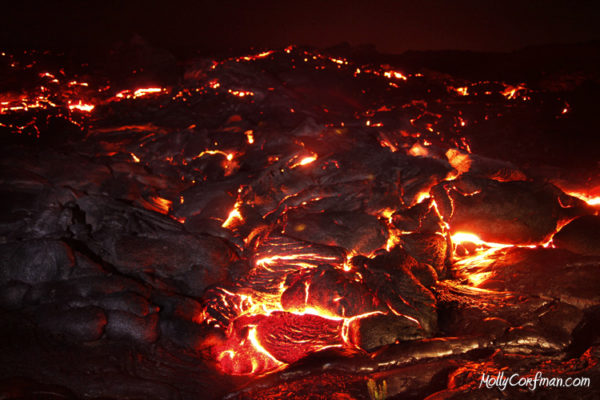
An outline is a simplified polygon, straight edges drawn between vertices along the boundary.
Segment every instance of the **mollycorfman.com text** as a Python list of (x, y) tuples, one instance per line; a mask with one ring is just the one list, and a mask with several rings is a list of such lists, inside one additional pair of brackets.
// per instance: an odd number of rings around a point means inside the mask
[(482, 373), (479, 387), (485, 387), (489, 389), (496, 388), (503, 391), (508, 387), (525, 387), (532, 391), (538, 388), (571, 388), (590, 387), (591, 381), (589, 377), (548, 377), (543, 375), (541, 371), (536, 372), (535, 376), (521, 376), (517, 372), (507, 376), (504, 371), (500, 371), (498, 374), (494, 375)]

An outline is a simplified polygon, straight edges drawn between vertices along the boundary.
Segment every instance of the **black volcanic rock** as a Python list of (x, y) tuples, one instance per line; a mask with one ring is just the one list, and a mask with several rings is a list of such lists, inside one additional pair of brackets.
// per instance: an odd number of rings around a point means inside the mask
[(206, 287), (219, 282), (226, 282), (230, 276), (228, 268), (237, 258), (236, 254), (223, 240), (208, 236), (196, 237), (182, 234), (174, 235), (163, 234), (157, 237), (122, 236), (116, 237), (114, 243), (108, 244), (104, 251), (108, 252), (106, 259), (114, 265), (118, 270), (127, 275), (144, 277), (146, 275), (162, 279), (169, 284), (175, 284), (183, 293), (200, 296)]
[(65, 336), (69, 339), (79, 341), (89, 342), (100, 339), (104, 332), (107, 322), (107, 318), (102, 309), (95, 307), (67, 308), (41, 307), (38, 311), (37, 319), (41, 328), (54, 335)]
[(404, 254), (399, 249), (390, 253), (384, 253), (372, 259), (364, 260), (365, 270), (361, 271), (366, 285), (393, 313), (409, 320), (423, 330), (425, 335), (432, 335), (437, 329), (437, 315), (435, 307), (436, 300), (431, 291), (426, 288), (411, 271), (411, 259)]
[(527, 248), (509, 248), (496, 253), (491, 261), (478, 267), (476, 273), (486, 277), (477, 287), (484, 289), (539, 296), (556, 299), (584, 310), (598, 305), (600, 301), (600, 278), (597, 273), (600, 263), (599, 257), (579, 256), (563, 249)]
[(575, 253), (592, 256), (600, 256), (600, 216), (594, 215), (590, 215), (577, 218), (562, 228), (558, 233), (554, 235), (553, 240), (557, 247), (569, 250)]
[(377, 314), (374, 314), (352, 321), (349, 327), (349, 336), (352, 343), (367, 351), (371, 351), (381, 346), (395, 343), (401, 341), (419, 339), (427, 335), (415, 321), (402, 316)]
[(290, 215), (287, 220), (284, 232), (288, 236), (307, 241), (327, 245), (341, 247), (349, 251), (353, 249), (363, 254), (368, 254), (383, 246), (387, 239), (387, 232), (384, 224), (375, 217), (370, 215), (356, 212), (338, 213), (326, 213), (299, 215)]
[(443, 185), (445, 189), (440, 188), (435, 191), (435, 198), (446, 221), (450, 224), (452, 232), (470, 232), (479, 235), (483, 240), (499, 243), (536, 244), (547, 240), (556, 229), (558, 222), (586, 211), (582, 209), (562, 207), (559, 197), (563, 194), (555, 186), (524, 181), (502, 182), (469, 178), (462, 178)]
[(449, 248), (447, 239), (436, 233), (412, 233), (401, 236), (402, 247), (413, 257), (420, 262), (431, 265), (440, 276), (444, 276), (446, 272), (446, 267), (449, 260)]
[(51, 240), (32, 240), (30, 241), (16, 242), (0, 245), (0, 284), (4, 284), (15, 281), (31, 284), (37, 284), (57, 280), (62, 280), (68, 278), (72, 273), (75, 266), (74, 256), (70, 247), (63, 242)]
[[(0, 59), (3, 87), (0, 115), (0, 263), (0, 397), (195, 399), (243, 398), (254, 399), (370, 398), (387, 386), (387, 398), (496, 398), (498, 392), (476, 387), (483, 372), (511, 371), (530, 376), (539, 369), (552, 374), (598, 376), (598, 229), (597, 210), (561, 190), (588, 198), (598, 184), (595, 125), (598, 75), (592, 67), (556, 68), (583, 59), (581, 48), (595, 58), (596, 47), (578, 47), (571, 60), (540, 48), (508, 54), (445, 53), (409, 54), (396, 58), (363, 51), (364, 62), (331, 53), (300, 47), (188, 63), (184, 76), (171, 55), (136, 40), (95, 66), (59, 67), (48, 53), (7, 54)], [(502, 249), (474, 243), (453, 246), (449, 237), (462, 230), (486, 240), (513, 245)], [(597, 388), (581, 390), (526, 393), (527, 397), (597, 398)], [(540, 246), (563, 224), (571, 221), (554, 236), (555, 249)], [(508, 389), (512, 397), (525, 396), (524, 392)], [(543, 64), (549, 72), (529, 69)], [(511, 80), (494, 80), (506, 72)]]

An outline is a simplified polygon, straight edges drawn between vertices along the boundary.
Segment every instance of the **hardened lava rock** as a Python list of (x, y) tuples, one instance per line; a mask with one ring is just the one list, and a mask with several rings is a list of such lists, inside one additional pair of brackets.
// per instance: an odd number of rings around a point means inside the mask
[[(598, 398), (597, 387), (536, 391), (509, 389), (505, 392), (478, 386), (482, 375), (504, 371), (598, 378), (599, 265), (598, 210), (590, 199), (597, 184), (597, 146), (593, 141), (597, 116), (597, 75), (516, 75), (504, 82), (472, 76), (472, 72), (440, 73), (418, 55), (389, 59), (381, 55), (361, 61), (298, 46), (223, 59), (189, 61), (183, 74), (170, 55), (135, 40), (98, 65), (56, 68), (57, 59), (45, 62), (46, 53), (2, 56), (0, 64), (10, 90), (0, 89), (0, 373), (0, 398), (125, 399), (242, 399), (497, 398), (502, 396), (544, 398)], [(527, 65), (516, 52), (488, 65)], [(470, 233), (474, 243), (453, 244), (452, 234)]]
[(543, 248), (509, 248), (495, 254), (492, 260), (487, 265), (479, 267), (476, 273), (485, 275), (485, 280), (477, 286), (481, 288), (501, 292), (517, 293), (524, 295), (535, 295), (545, 298), (556, 299), (583, 310), (598, 306), (600, 299), (600, 277), (596, 272), (600, 264), (600, 257), (582, 256), (561, 249)]
[(433, 192), (444, 219), (451, 227), (452, 232), (469, 232), (477, 234), (484, 240), (498, 243), (535, 244), (547, 241), (556, 230), (559, 222), (588, 212), (578, 199), (572, 199), (573, 206), (563, 206), (571, 199), (554, 186), (537, 182), (521, 181), (501, 182), (468, 177), (464, 177), (441, 185)]
[(385, 225), (376, 217), (356, 212), (348, 213), (324, 213), (301, 215), (289, 215), (284, 232), (288, 236), (311, 242), (344, 248), (348, 250), (353, 249), (362, 254), (368, 254), (385, 245), (387, 238), (387, 231)]
[(600, 216), (596, 215), (590, 215), (576, 218), (565, 226), (554, 236), (553, 241), (557, 247), (565, 249), (579, 254), (591, 256), (600, 256)]

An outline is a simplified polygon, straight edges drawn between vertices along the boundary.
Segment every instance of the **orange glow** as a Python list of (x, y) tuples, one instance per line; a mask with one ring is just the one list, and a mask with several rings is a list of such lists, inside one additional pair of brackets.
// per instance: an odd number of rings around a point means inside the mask
[[(386, 251), (389, 251), (401, 242), (401, 238), (402, 232), (396, 229), (390, 227), (388, 228), (389, 234), (388, 239), (385, 246)], [(390, 218), (391, 220), (391, 215)]]
[(436, 232), (436, 234), (441, 234), (439, 235), (444, 236), (444, 234), (450, 230), (450, 227), (447, 222), (445, 222), (443, 217), (440, 212), (436, 203), (435, 200), (431, 200), (430, 204), (429, 209), (434, 211), (439, 218), (441, 222), (442, 226), (442, 232)]
[(458, 277), (461, 277), (467, 280), (470, 286), (477, 287), (487, 280), (492, 277), (492, 272), (481, 271), (488, 266), (496, 259), (495, 254), (500, 251), (506, 248), (514, 247), (514, 245), (489, 242), (483, 241), (475, 234), (464, 232), (457, 232), (451, 236), (451, 240), (454, 246), (456, 252), (456, 246), (462, 244), (471, 243), (477, 246), (472, 254), (461, 257), (454, 255), (457, 261), (453, 264)]
[(229, 339), (225, 345), (217, 351), (216, 360), (223, 371), (234, 375), (251, 375), (263, 372), (263, 371), (276, 369), (284, 364), (274, 358), (262, 345), (256, 335), (256, 325), (249, 325), (248, 328), (247, 338), (240, 338), (235, 335), (233, 339)]
[(256, 349), (262, 354), (268, 357), (273, 361), (276, 363), (282, 364), (281, 363), (273, 357), (262, 345), (256, 336), (256, 327), (252, 327), (248, 335), (248, 337), (250, 342), (254, 347)]
[(72, 86), (78, 86), (76, 85), (83, 86), (89, 86), (88, 83), (75, 81), (71, 81), (67, 83), (69, 84), (67, 85)]
[(245, 132), (246, 138), (247, 136), (247, 141), (249, 144), (253, 144), (254, 142), (254, 135), (252, 130), (248, 130)]
[(151, 197), (152, 205), (154, 206), (153, 209), (158, 212), (165, 214), (169, 212), (172, 202), (169, 200), (156, 196), (155, 197)]
[(317, 160), (317, 156), (315, 155), (311, 156), (304, 157), (299, 161), (291, 165), (290, 168), (295, 168), (299, 166), (302, 166), (310, 164)]
[(0, 102), (0, 113), (23, 111), (27, 111), (30, 109), (46, 109), (50, 107), (58, 107), (58, 105), (51, 101), (44, 95), (39, 95), (33, 98), (22, 97), (18, 99), (11, 99), (11, 101), (4, 101)]
[(142, 89), (138, 89), (133, 93), (133, 97), (136, 98), (144, 96), (149, 94), (162, 92), (165, 89), (159, 88), (140, 88)]
[(214, 155), (218, 154), (222, 155), (229, 161), (231, 161), (234, 157), (233, 153), (227, 153), (223, 151), (219, 150), (206, 150), (199, 153), (196, 157), (195, 155), (194, 159), (201, 158), (206, 155)]
[(567, 192), (568, 195), (579, 198), (581, 200), (582, 200), (591, 206), (596, 206), (600, 205), (600, 196), (594, 196), (586, 193), (580, 192)]
[[(516, 245), (512, 244), (488, 242), (481, 239), (476, 234), (465, 232), (457, 232), (451, 236), (451, 240), (454, 246), (454, 256), (455, 260), (454, 267), (458, 277), (466, 279), (470, 285), (476, 287), (492, 277), (493, 273), (488, 271), (482, 271), (497, 259), (497, 253), (502, 251), (507, 248), (518, 247), (526, 248), (547, 247), (551, 246), (551, 240), (535, 245)], [(456, 255), (457, 246), (463, 244), (471, 243), (476, 246), (470, 254), (460, 257)]]
[(468, 96), (468, 87), (456, 87), (458, 88), (454, 88), (455, 92), (460, 95), (463, 96)]
[(273, 51), (266, 51), (255, 55), (245, 56), (244, 56), (239, 59), (246, 61), (252, 61), (258, 59), (267, 57), (275, 52)]
[[(258, 276), (278, 276), (263, 291), (249, 288), (239, 288), (234, 292), (221, 287), (218, 297), (221, 304), (232, 309), (237, 314), (226, 328), (226, 340), (214, 347), (212, 351), (220, 369), (225, 373), (233, 375), (261, 375), (285, 368), (288, 364), (313, 352), (332, 347), (357, 347), (350, 334), (352, 324), (361, 319), (375, 314), (398, 313), (394, 310), (384, 311), (367, 311), (361, 314), (345, 316), (343, 307), (339, 313), (310, 304), (311, 288), (310, 282), (305, 282), (302, 288), (300, 302), (287, 303), (285, 307), (282, 303), (282, 296), (286, 290), (286, 277), (289, 272), (314, 269), (323, 264), (332, 264), (356, 279), (361, 279), (358, 273), (353, 273), (350, 261), (355, 253), (346, 254), (346, 262), (342, 263), (339, 256), (331, 256), (310, 252), (303, 248), (298, 253), (294, 252), (256, 257), (254, 261), (254, 273)], [(289, 345), (283, 352), (279, 346), (273, 346), (273, 339), (284, 333)], [(212, 320), (207, 312), (203, 310), (194, 321), (201, 323)], [(382, 215), (390, 217), (393, 210), (382, 210)], [(337, 294), (333, 302), (340, 302), (345, 298)], [(230, 214), (233, 219), (236, 214), (235, 207)], [(306, 332), (302, 327), (310, 328)]]
[[(366, 65), (291, 46), (284, 49), (198, 64), (177, 85), (177, 90), (156, 87), (123, 89), (80, 82), (63, 72), (34, 74), (30, 92), (0, 93), (0, 113), (10, 113), (2, 122), (27, 120), (16, 114), (31, 110), (34, 118), (59, 115), (80, 126), (83, 139), (96, 134), (101, 144), (98, 157), (115, 156), (133, 168), (153, 175), (140, 180), (126, 196), (134, 205), (166, 215), (173, 225), (187, 221), (170, 213), (190, 216), (189, 231), (206, 221), (231, 252), (227, 258), (211, 251), (219, 265), (232, 265), (232, 279), (206, 289), (193, 319), (203, 331), (216, 330), (197, 346), (226, 374), (258, 376), (280, 370), (313, 352), (328, 348), (359, 348), (357, 337), (351, 337), (361, 319), (378, 314), (403, 317), (419, 326), (419, 321), (395, 308), (387, 293), (397, 295), (410, 308), (412, 300), (394, 289), (372, 284), (377, 275), (367, 275), (375, 266), (368, 261), (388, 251), (409, 245), (415, 237), (430, 235), (452, 248), (442, 257), (453, 264), (447, 282), (484, 288), (495, 277), (488, 267), (511, 248), (549, 246), (551, 241), (533, 246), (484, 241), (491, 234), (470, 224), (480, 235), (470, 232), (451, 232), (432, 195), (448, 191), (443, 211), (461, 210), (450, 190), (465, 196), (477, 194), (469, 183), (450, 188), (448, 181), (468, 172), (478, 158), (470, 153), (467, 137), (487, 127), (481, 121), (501, 117), (506, 110), (518, 110), (529, 91), (524, 84), (511, 86), (500, 82), (459, 80), (432, 72), (431, 79), (416, 79), (422, 74), (404, 74), (387, 65)], [(369, 228), (358, 242), (314, 237), (313, 232), (332, 218), (330, 228), (348, 230), (345, 213), (339, 219), (332, 211), (347, 209), (335, 202), (347, 202), (348, 210), (359, 210), (375, 220), (378, 235), (372, 240)], [(143, 120), (159, 107), (163, 113), (191, 111), (193, 120), (175, 117), (177, 126), (145, 124), (127, 125), (129, 111), (144, 111)], [(287, 62), (302, 75), (318, 76), (317, 83), (333, 78), (333, 87), (297, 88), (297, 80), (288, 88), (284, 78), (271, 80), (269, 71), (288, 68)], [(361, 169), (354, 153), (360, 154), (363, 144), (374, 146), (385, 172)], [(581, 192), (568, 193), (595, 207), (600, 207), (600, 187), (588, 193), (578, 186), (570, 187)], [(570, 118), (572, 107), (559, 97), (552, 109), (554, 119)], [(291, 120), (277, 124), (270, 121), (282, 112)], [(268, 89), (264, 79), (252, 79), (253, 71), (267, 74)], [(336, 85), (354, 79), (348, 91)], [(416, 86), (402, 89), (409, 76)], [(21, 131), (31, 136), (31, 125), (23, 125)], [(327, 219), (311, 219), (323, 212)], [(381, 247), (371, 252), (371, 241)], [(161, 103), (147, 108), (151, 99)], [(54, 113), (37, 112), (55, 107)], [(569, 221), (561, 220), (556, 230)], [(118, 171), (128, 171), (125, 164)]]
[(517, 94), (521, 91), (522, 91), (526, 90), (525, 86), (521, 85), (514, 86), (510, 85), (505, 85), (505, 90), (501, 92), (502, 95), (511, 100), (516, 98)]
[(456, 149), (450, 149), (445, 153), (449, 162), (458, 172), (460, 174), (464, 173), (469, 171), (471, 167), (471, 159), (468, 153), (464, 153)]
[(305, 165), (309, 164), (313, 162), (318, 158), (314, 156), (308, 156), (310, 157), (305, 157), (300, 161), (299, 165)]
[(390, 78), (392, 78), (404, 80), (407, 80), (407, 77), (401, 73), (396, 71), (387, 71), (383, 73), (384, 77), (392, 79)]
[(45, 73), (40, 73), (39, 76), (43, 78), (43, 77), (47, 77), (53, 79), (55, 79), (55, 76), (52, 74), (48, 72), (43, 72)]
[[(236, 168), (240, 165), (235, 159), (235, 153), (228, 153), (224, 151), (220, 150), (205, 150), (198, 154), (192, 159), (198, 159), (208, 155), (221, 155), (226, 159), (220, 164), (224, 171), (224, 175), (229, 176), (236, 171)], [(216, 142), (213, 144), (217, 145), (218, 143)], [(184, 159), (184, 165), (186, 162)]]
[(492, 272), (482, 272), (480, 273), (475, 273), (471, 274), (468, 278), (469, 281), (472, 286), (477, 287), (492, 276)]
[(392, 215), (394, 214), (395, 210), (387, 208), (383, 210), (380, 213), (383, 218), (389, 222), (391, 222)]
[(457, 244), (461, 244), (467, 242), (474, 243), (475, 245), (488, 247), (491, 248), (501, 248), (512, 247), (515, 245), (509, 244), (503, 244), (483, 241), (476, 235), (471, 233), (463, 232), (457, 232), (451, 236), (452, 243)]
[(69, 104), (69, 109), (72, 110), (76, 109), (85, 112), (91, 112), (95, 107), (94, 105), (88, 104), (84, 104), (80, 99), (79, 102), (76, 104)]
[[(215, 347), (216, 359), (222, 371), (234, 375), (258, 375), (279, 370), (288, 364), (280, 358), (293, 360), (301, 358), (308, 353), (332, 347), (357, 347), (349, 336), (350, 325), (357, 320), (376, 314), (386, 314), (381, 311), (373, 311), (349, 317), (338, 316), (329, 311), (301, 304), (297, 308), (284, 310), (279, 299), (280, 294), (255, 299), (252, 295), (236, 294), (224, 290), (224, 296), (234, 296), (229, 300), (241, 305), (241, 314), (230, 324), (227, 333), (228, 337), (224, 343)], [(267, 339), (272, 329), (286, 329), (285, 325), (273, 325), (280, 321), (284, 323), (289, 319), (300, 322), (304, 320), (311, 322), (325, 325), (328, 337), (314, 336), (315, 332), (304, 338), (290, 338), (295, 344), (285, 353), (280, 352), (278, 357), (271, 352), (268, 345), (262, 340)], [(209, 318), (204, 311), (195, 321), (200, 322)], [(296, 335), (304, 334), (300, 329)], [(308, 294), (309, 285), (305, 286)], [(279, 288), (283, 292), (284, 286)], [(225, 302), (229, 301), (224, 297)]]
[(501, 251), (506, 247), (491, 247), (489, 248), (479, 247), (475, 253), (458, 259), (453, 265), (457, 278), (466, 280), (469, 285), (476, 288), (484, 282), (492, 277), (493, 273), (488, 271), (484, 271), (489, 265), (493, 263), (496, 258), (496, 253)]
[(503, 95), (509, 99), (513, 99), (515, 95), (516, 91), (516, 89), (507, 89), (506, 91), (502, 92)]
[(229, 93), (239, 97), (253, 96), (254, 94), (253, 92), (249, 91), (240, 90), (236, 90), (228, 89), (228, 91)]
[(417, 197), (416, 204), (420, 204), (421, 203), (425, 200), (431, 198), (431, 196), (429, 192), (420, 192)]
[(386, 139), (383, 139), (379, 142), (382, 147), (388, 147), (392, 152), (396, 152), (398, 150), (396, 146), (394, 146), (391, 142)]
[(415, 143), (410, 149), (408, 153), (413, 156), (420, 156), (424, 157), (428, 155), (429, 151), (419, 143)]
[(221, 226), (225, 228), (229, 228), (231, 226), (237, 221), (244, 221), (239, 209), (240, 205), (240, 204), (239, 200), (234, 206), (234, 207), (226, 219)]
[(331, 61), (338, 64), (343, 65), (348, 64), (348, 61), (342, 59), (330, 58)]
[(337, 257), (332, 257), (322, 256), (318, 254), (310, 253), (304, 253), (300, 254), (276, 255), (275, 256), (265, 257), (256, 260), (255, 266), (266, 268), (281, 261), (285, 261), (288, 264), (306, 268), (316, 268), (320, 263), (337, 261)]
[(266, 51), (261, 53), (260, 53), (255, 56), (257, 58), (263, 58), (268, 56), (272, 54), (274, 52), (272, 51)]
[(149, 88), (141, 88), (136, 90), (132, 92), (132, 91), (128, 89), (120, 92), (115, 95), (118, 98), (135, 99), (146, 96), (151, 94), (155, 94), (160, 93), (166, 91), (166, 89), (153, 87)]

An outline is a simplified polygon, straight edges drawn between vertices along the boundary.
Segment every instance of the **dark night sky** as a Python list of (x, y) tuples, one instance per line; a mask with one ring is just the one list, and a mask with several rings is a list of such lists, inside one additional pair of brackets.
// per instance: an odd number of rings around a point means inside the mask
[(442, 1), (325, 1), (226, 1), (101, 1), (13, 1), (11, 6), (3, 4), (3, 19), (0, 29), (1, 40), (5, 48), (46, 48), (79, 49), (109, 46), (116, 41), (127, 39), (136, 32), (154, 45), (174, 50), (197, 50), (204, 53), (249, 47), (275, 47), (294, 43), (325, 47), (346, 41), (352, 44), (375, 44), (380, 51), (398, 53), (408, 50), (464, 49), (469, 50), (506, 51), (537, 44), (578, 42), (600, 39), (598, 24), (598, 1), (509, 0), (505, 1), (468, 0)]

